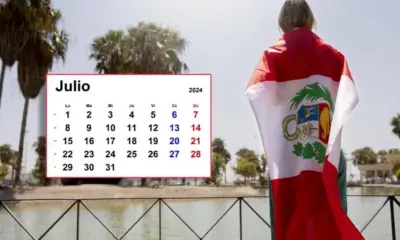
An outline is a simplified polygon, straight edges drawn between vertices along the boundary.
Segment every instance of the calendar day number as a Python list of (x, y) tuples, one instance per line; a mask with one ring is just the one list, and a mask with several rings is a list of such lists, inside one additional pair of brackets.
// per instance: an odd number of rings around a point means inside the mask
[[(85, 163), (84, 166), (84, 171), (94, 171), (95, 167), (94, 164)], [(108, 171), (114, 171), (115, 169), (115, 164), (105, 164), (105, 170)]]
[[(72, 163), (65, 163), (62, 165), (63, 171), (72, 171), (73, 169), (74, 168)], [(84, 171), (94, 171), (95, 167), (95, 165), (91, 163), (85, 163), (84, 166)], [(105, 164), (105, 170), (108, 171), (114, 171), (115, 169), (115, 164), (107, 164), (109, 163)]]
[(70, 163), (64, 163), (63, 166), (63, 171), (72, 171), (73, 169), (73, 165)]
[(194, 88), (189, 88), (189, 93), (202, 93), (203, 91), (203, 89), (202, 88), (192, 87)]

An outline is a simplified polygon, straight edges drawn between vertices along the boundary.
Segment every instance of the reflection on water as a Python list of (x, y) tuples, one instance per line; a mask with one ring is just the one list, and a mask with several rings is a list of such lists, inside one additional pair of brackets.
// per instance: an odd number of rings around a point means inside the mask
[(400, 195), (400, 187), (391, 188), (389, 187), (360, 187), (358, 188), (348, 188), (348, 195), (366, 195), (364, 196), (373, 195), (381, 195), (385, 196), (390, 195)]
[[(153, 203), (152, 201), (106, 202), (83, 202), (93, 214), (109, 228), (111, 235), (81, 204), (79, 216), (79, 234), (81, 240), (91, 239), (100, 240), (108, 240), (115, 239), (112, 234), (119, 239), (128, 229), (133, 228), (123, 239), (134, 239), (153, 240), (159, 238), (159, 217), (160, 207), (157, 203), (138, 223), (137, 221), (142, 215)], [(231, 239), (238, 239), (239, 233), (239, 207), (237, 203), (216, 226), (209, 233), (208, 231), (221, 216), (232, 204), (235, 200), (219, 200), (183, 201), (166, 200), (166, 202), (192, 229), (200, 237), (207, 235), (206, 239), (214, 240)], [(10, 206), (10, 208), (36, 240), (44, 233), (72, 202), (52, 203), (29, 205), (23, 204)], [(161, 205), (161, 234), (163, 240), (184, 240), (197, 239), (196, 235), (165, 205)], [(361, 228), (381, 205), (386, 197), (367, 197), (357, 196), (348, 198), (349, 206), (349, 215), (357, 226)], [(243, 238), (251, 240), (263, 240), (270, 239), (270, 233), (268, 228), (246, 205), (242, 204)], [(64, 217), (43, 239), (51, 239), (67, 240), (76, 239), (77, 219), (77, 208), (73, 207)], [(385, 207), (364, 233), (367, 240), (386, 239), (391, 239), (389, 207)], [(31, 238), (23, 232), (16, 222), (15, 223), (3, 208), (0, 212), (0, 239), (23, 240)], [(400, 189), (380, 188), (348, 188), (348, 194), (361, 195), (377, 195), (400, 194)], [(262, 217), (268, 221), (269, 211), (267, 199), (246, 199), (249, 203)], [(396, 207), (396, 221), (400, 227), (400, 210)]]

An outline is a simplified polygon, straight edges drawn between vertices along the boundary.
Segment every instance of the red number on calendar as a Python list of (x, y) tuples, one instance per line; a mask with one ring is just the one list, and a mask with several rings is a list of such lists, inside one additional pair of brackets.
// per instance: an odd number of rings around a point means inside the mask
[(201, 129), (200, 124), (195, 124), (191, 125), (193, 131), (200, 131)]
[(196, 117), (197, 119), (198, 111), (193, 111), (194, 117), (195, 119)]
[(191, 151), (191, 158), (200, 158), (201, 156), (201, 151)]
[(198, 138), (192, 137), (191, 140), (191, 144), (193, 145), (200, 144), (200, 138)]

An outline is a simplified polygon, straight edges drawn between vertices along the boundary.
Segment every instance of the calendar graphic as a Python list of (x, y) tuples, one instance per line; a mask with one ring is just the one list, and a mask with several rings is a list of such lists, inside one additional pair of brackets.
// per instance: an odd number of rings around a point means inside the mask
[(104, 75), (100, 74), (70, 75), (48, 74), (46, 86), (46, 119), (47, 153), (46, 173), (48, 178), (165, 178), (191, 177), (208, 178), (211, 174), (211, 134), (212, 128), (211, 113), (212, 80), (210, 74), (160, 75)]

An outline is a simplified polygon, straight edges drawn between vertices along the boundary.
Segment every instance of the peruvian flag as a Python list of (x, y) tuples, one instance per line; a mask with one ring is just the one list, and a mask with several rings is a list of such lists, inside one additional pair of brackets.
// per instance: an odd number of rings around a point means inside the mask
[(272, 227), (274, 240), (363, 240), (363, 236), (348, 217), (341, 206), (337, 177), (341, 146), (341, 132), (343, 125), (353, 111), (358, 102), (358, 94), (345, 58), (341, 53), (321, 39), (309, 29), (298, 28), (283, 35), (279, 41), (264, 52), (255, 69), (246, 89), (246, 95), (252, 107), (258, 126), (268, 163), (273, 211)]

